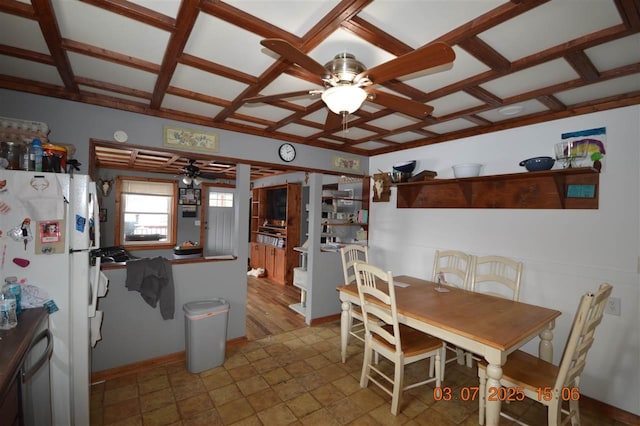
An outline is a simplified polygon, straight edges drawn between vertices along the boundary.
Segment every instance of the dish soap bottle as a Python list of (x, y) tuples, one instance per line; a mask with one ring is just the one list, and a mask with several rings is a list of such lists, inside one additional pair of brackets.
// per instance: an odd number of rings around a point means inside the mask
[(29, 150), (29, 170), (41, 172), (42, 170), (42, 161), (43, 151), (41, 141), (38, 139), (34, 139)]

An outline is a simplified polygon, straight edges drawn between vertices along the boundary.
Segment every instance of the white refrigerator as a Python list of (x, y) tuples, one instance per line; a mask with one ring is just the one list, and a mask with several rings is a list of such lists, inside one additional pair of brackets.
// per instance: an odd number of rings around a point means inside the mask
[(16, 277), (22, 284), (24, 300), (35, 302), (48, 296), (55, 304), (58, 310), (49, 314), (49, 327), (53, 337), (53, 351), (50, 362), (51, 425), (89, 425), (90, 357), (91, 327), (90, 322), (102, 316), (96, 309), (97, 296), (106, 294), (106, 283), (100, 279), (100, 265), (90, 265), (90, 251), (99, 247), (99, 210), (95, 183), (86, 175), (78, 175), (0, 170), (0, 271), (2, 282), (8, 277)]

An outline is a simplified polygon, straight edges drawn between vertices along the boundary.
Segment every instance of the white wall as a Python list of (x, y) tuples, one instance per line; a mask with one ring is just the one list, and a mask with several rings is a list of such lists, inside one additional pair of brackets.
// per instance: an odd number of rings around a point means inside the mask
[[(438, 178), (452, 178), (451, 165), (468, 162), (484, 163), (482, 175), (525, 172), (518, 164), (521, 160), (536, 156), (553, 155), (553, 148), (562, 133), (606, 126), (606, 155), (600, 179), (599, 210), (443, 209), (396, 209), (396, 187), (388, 203), (371, 203), (369, 241), (372, 261), (396, 273), (430, 278), (435, 249), (458, 249), (474, 254), (499, 254), (517, 258), (525, 263), (520, 301), (561, 310), (562, 314), (556, 323), (554, 338), (554, 363), (559, 362), (579, 297), (586, 292), (595, 290), (602, 281), (614, 285), (613, 296), (622, 299), (622, 316), (606, 315), (599, 329), (581, 381), (583, 394), (640, 415), (640, 355), (639, 274), (640, 237), (639, 208), (640, 178), (638, 166), (640, 159), (640, 106), (634, 106), (463, 139), (371, 158), (369, 169), (390, 171), (395, 162), (413, 159), (418, 161), (416, 172), (425, 169), (438, 171)], [(524, 346), (528, 352), (537, 353), (537, 340)]]

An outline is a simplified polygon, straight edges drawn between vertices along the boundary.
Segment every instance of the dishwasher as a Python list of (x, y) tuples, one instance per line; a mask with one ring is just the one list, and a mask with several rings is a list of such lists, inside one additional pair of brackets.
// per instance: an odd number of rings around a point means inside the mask
[(51, 397), (49, 363), (53, 350), (53, 338), (48, 326), (48, 319), (44, 318), (41, 322), (31, 342), (21, 369), (21, 393), (23, 421), (23, 426), (50, 426), (52, 422)]

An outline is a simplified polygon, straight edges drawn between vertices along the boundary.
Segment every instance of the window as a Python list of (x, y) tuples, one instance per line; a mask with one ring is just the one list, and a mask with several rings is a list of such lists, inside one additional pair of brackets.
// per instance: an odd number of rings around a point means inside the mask
[(209, 207), (233, 207), (233, 192), (209, 192)]
[(117, 187), (116, 212), (118, 219), (115, 232), (115, 244), (124, 246), (128, 249), (144, 249), (173, 247), (176, 243), (176, 224), (177, 182), (168, 180), (136, 178), (128, 177), (117, 177)]

